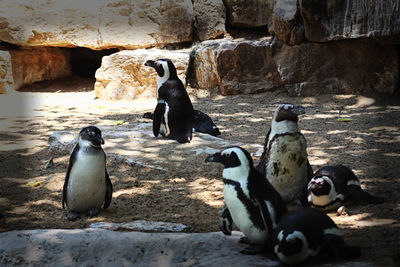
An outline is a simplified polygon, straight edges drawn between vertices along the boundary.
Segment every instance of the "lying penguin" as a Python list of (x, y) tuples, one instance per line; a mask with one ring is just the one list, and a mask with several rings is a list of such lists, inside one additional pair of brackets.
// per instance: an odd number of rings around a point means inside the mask
[[(280, 219), (287, 211), (286, 205), (280, 195), (262, 175), (254, 168), (252, 159), (249, 153), (241, 147), (231, 147), (206, 158), (205, 162), (218, 162), (224, 164), (223, 177), (224, 189), (223, 189), (226, 206), (224, 217), (227, 221), (234, 222), (237, 227), (244, 233), (246, 239), (241, 239), (253, 246), (245, 249), (242, 253), (252, 254), (260, 252), (269, 246), (272, 232)], [(231, 229), (224, 234), (230, 234)]]
[(87, 213), (90, 217), (98, 215), (102, 204), (104, 209), (108, 208), (111, 202), (113, 189), (112, 184), (106, 169), (106, 156), (101, 146), (104, 142), (99, 129), (93, 126), (89, 126), (84, 128), (80, 131), (78, 141), (71, 155), (64, 183), (63, 189), (62, 208), (66, 204), (68, 211), (68, 220), (75, 221), (81, 213)]
[(305, 208), (286, 213), (280, 220), (273, 234), (274, 250), (280, 261), (286, 264), (298, 264), (310, 258), (320, 258), (322, 259), (334, 257), (348, 260), (360, 256), (362, 250), (358, 247), (352, 247), (347, 245), (339, 234), (337, 226), (327, 215), (320, 211), (309, 208)]
[(176, 140), (180, 143), (186, 143), (191, 141), (192, 137), (192, 133), (194, 113), (191, 101), (181, 81), (178, 77), (175, 67), (171, 61), (167, 59), (160, 59), (155, 61), (150, 60), (146, 61), (145, 66), (149, 66), (154, 68), (158, 74), (157, 81), (157, 105), (154, 111), (153, 122), (153, 133), (156, 138), (160, 133), (165, 137)]
[(307, 189), (308, 193), (307, 198), (308, 203), (311, 207), (323, 210), (329, 210), (336, 209), (349, 199), (358, 199), (367, 203), (373, 203), (378, 204), (384, 202), (384, 199), (380, 197), (374, 197), (367, 192), (361, 189), (359, 180), (353, 172), (352, 170), (345, 166), (341, 165), (337, 165), (333, 166), (326, 166), (318, 170), (308, 184)]
[(259, 162), (257, 168), (263, 175), (281, 195), (284, 200), (288, 203), (300, 200), (304, 206), (306, 192), (303, 190), (314, 173), (309, 163), (306, 149), (307, 147), (306, 141), (298, 126), (298, 116), (305, 113), (304, 107), (290, 104), (281, 104), (276, 110), (272, 120), (270, 129), (265, 140), (264, 150)]
[[(210, 117), (206, 114), (198, 110), (194, 110), (194, 124), (193, 129), (194, 131), (209, 134), (215, 136), (217, 136), (221, 134), (218, 128), (214, 123)], [(145, 114), (144, 112), (143, 118), (145, 118), (153, 120), (154, 116), (154, 113), (150, 112), (146, 112)]]

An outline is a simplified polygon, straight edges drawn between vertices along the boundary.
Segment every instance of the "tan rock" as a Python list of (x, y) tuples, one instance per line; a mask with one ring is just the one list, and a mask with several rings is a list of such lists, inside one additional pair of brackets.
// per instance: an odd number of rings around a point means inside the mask
[(97, 97), (104, 99), (118, 100), (125, 99), (134, 99), (144, 97), (156, 97), (156, 79), (157, 75), (153, 68), (148, 67), (143, 64), (148, 60), (154, 60), (162, 58), (167, 58), (171, 59), (177, 70), (178, 76), (186, 85), (186, 75), (189, 63), (189, 50), (184, 50), (172, 51), (156, 49), (147, 50), (145, 49), (140, 49), (136, 50), (126, 50), (103, 57), (101, 68), (96, 71), (96, 81), (94, 90)]
[(13, 82), (12, 74), (11, 59), (11, 54), (7, 51), (1, 51), (0, 49), (0, 94), (4, 94), (5, 93), (10, 89), (12, 88)]
[(87, 47), (93, 49), (117, 48), (121, 47), (132, 49), (191, 41), (192, 34), (193, 8), (191, 0), (137, 0), (115, 0), (87, 1), (76, 0), (66, 1), (59, 0), (39, 1), (23, 0), (19, 1), (9, 0), (1, 0), (0, 5), (0, 40), (22, 46)]
[(194, 18), (195, 16), (194, 26), (198, 37), (201, 41), (205, 40), (214, 39), (225, 34), (226, 30), (225, 31), (226, 11), (225, 6), (222, 0), (193, 0)]
[(66, 76), (71, 75), (70, 55), (69, 50), (57, 48), (23, 48), (25, 49), (12, 50), (10, 51), (11, 59), (13, 82), (13, 86), (16, 90), (25, 85), (28, 85), (38, 81), (51, 80)]
[(282, 85), (279, 76), (276, 65), (272, 57), (270, 47), (270, 38), (263, 38), (256, 40), (232, 40), (224, 39), (212, 41), (206, 41), (196, 46), (193, 55), (194, 57), (191, 83), (196, 87), (209, 90), (220, 91), (221, 94), (226, 95), (243, 93), (248, 94), (261, 92), (274, 89)]

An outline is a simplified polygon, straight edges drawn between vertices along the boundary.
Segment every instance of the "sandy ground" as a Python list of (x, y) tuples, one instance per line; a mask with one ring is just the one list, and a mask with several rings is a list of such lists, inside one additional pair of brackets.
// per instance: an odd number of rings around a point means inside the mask
[[(218, 231), (217, 218), (223, 202), (221, 175), (222, 167), (203, 163), (204, 154), (193, 165), (183, 160), (178, 165), (174, 159), (167, 175), (164, 171), (141, 167), (108, 163), (108, 171), (114, 186), (113, 200), (110, 208), (94, 218), (83, 217), (75, 223), (66, 220), (66, 211), (61, 208), (62, 187), (69, 155), (54, 155), (54, 167), (45, 168), (46, 163), (52, 155), (48, 153), (50, 135), (56, 130), (79, 129), (88, 125), (115, 125), (116, 120), (125, 120), (131, 124), (145, 121), (141, 114), (154, 109), (155, 99), (116, 102), (94, 99), (94, 95), (86, 85), (76, 92), (60, 92), (61, 84), (46, 93), (11, 93), (0, 97), (0, 232), (21, 229), (54, 228), (84, 228), (97, 221), (126, 222), (138, 219), (182, 223), (188, 225), (193, 232), (207, 232)], [(227, 96), (210, 95), (203, 91), (189, 90), (194, 107), (210, 115), (222, 132), (221, 138), (246, 143), (263, 144), (274, 111), (280, 103), (302, 104), (306, 109), (306, 114), (300, 118), (299, 124), (308, 142), (309, 159), (314, 171), (327, 164), (344, 164), (352, 168), (361, 181), (363, 187), (373, 194), (385, 197), (386, 203), (379, 205), (368, 205), (355, 202), (347, 205), (350, 216), (337, 216), (334, 212), (328, 215), (341, 227), (347, 243), (361, 246), (363, 251), (361, 260), (379, 266), (400, 266), (400, 203), (400, 97), (383, 95), (324, 95), (317, 97), (288, 97), (285, 93), (275, 92), (253, 95)], [(351, 122), (339, 122), (337, 117), (350, 118)], [(28, 183), (40, 183), (35, 187)], [(175, 157), (172, 150), (169, 157)]]

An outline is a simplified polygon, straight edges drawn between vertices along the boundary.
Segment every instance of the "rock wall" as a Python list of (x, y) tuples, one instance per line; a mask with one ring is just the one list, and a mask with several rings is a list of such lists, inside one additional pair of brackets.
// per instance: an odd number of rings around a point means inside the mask
[[(136, 0), (68, 1), (54, 0), (28, 1), (1, 0), (0, 5), (0, 52), (4, 43), (19, 47), (27, 56), (18, 56), (18, 50), (2, 51), (0, 59), (0, 93), (4, 93), (6, 85), (17, 89), (32, 82), (68, 75), (70, 68), (67, 52), (54, 52), (52, 57), (41, 56), (48, 47), (84, 47), (96, 50), (113, 48), (123, 50), (113, 57), (104, 57), (102, 66), (97, 72), (95, 90), (97, 96), (101, 98), (118, 99), (144, 97), (154, 97), (155, 75), (141, 66), (145, 58), (168, 57), (188, 71), (181, 74), (181, 78), (193, 87), (215, 91), (224, 95), (259, 92), (280, 89), (285, 90), (292, 95), (316, 95), (326, 93), (378, 92), (393, 93), (399, 80), (400, 8), (400, 2), (396, 0), (329, 0), (325, 1), (311, 0), (255, 0), (247, 1), (225, 0)], [(173, 51), (184, 46), (189, 47), (191, 57), (176, 57)], [(50, 60), (55, 57), (55, 53), (65, 53), (59, 56), (60, 64), (51, 63), (45, 64), (39, 59)], [(39, 58), (26, 68), (23, 58), (29, 58), (37, 52)], [(165, 48), (159, 56), (151, 50), (140, 50), (151, 47)]]

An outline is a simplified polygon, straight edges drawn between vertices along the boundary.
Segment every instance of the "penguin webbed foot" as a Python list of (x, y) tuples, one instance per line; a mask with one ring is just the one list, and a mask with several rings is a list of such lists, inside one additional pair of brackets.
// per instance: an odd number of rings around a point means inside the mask
[(70, 210), (67, 214), (67, 219), (70, 221), (75, 221), (80, 217), (78, 213), (71, 211)]
[(241, 243), (245, 244), (252, 245), (251, 241), (246, 237), (244, 236), (245, 237), (241, 237), (238, 242)]
[(259, 245), (257, 244), (252, 244), (248, 243), (249, 245), (240, 251), (240, 253), (248, 255), (265, 254), (272, 253), (273, 251), (273, 247), (266, 244)]
[(93, 208), (91, 209), (87, 212), (87, 216), (92, 217), (96, 216), (100, 213), (100, 209), (96, 207), (97, 208)]

